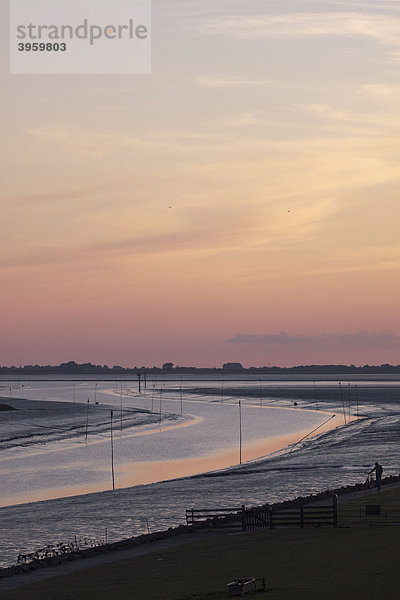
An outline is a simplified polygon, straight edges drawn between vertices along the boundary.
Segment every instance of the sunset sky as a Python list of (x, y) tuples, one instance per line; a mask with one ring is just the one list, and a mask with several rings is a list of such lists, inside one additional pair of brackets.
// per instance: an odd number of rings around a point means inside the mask
[(160, 365), (167, 360), (180, 365), (219, 366), (228, 361), (239, 361), (245, 366), (333, 363), (363, 364), (400, 363), (400, 4), (398, 0), (153, 0), (152, 74), (126, 76), (9, 75), (7, 1), (1, 0), (1, 100), (1, 289), (0, 365), (53, 364), (70, 360), (122, 366)]

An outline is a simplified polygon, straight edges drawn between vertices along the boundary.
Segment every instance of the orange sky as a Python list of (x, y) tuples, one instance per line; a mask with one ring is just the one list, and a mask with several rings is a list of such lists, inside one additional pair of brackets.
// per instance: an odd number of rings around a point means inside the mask
[[(0, 284), (2, 310), (0, 364), (57, 363), (68, 360), (132, 366), (163, 364), (218, 366), (232, 360), (250, 365), (340, 362), (353, 364), (400, 362), (399, 291), (400, 69), (399, 7), (396, 1), (270, 1), (203, 1), (154, 0), (153, 5), (153, 68), (149, 76), (11, 76), (6, 61), (2, 62), (2, 144), (0, 152), (2, 224)], [(7, 13), (1, 4), (2, 44), (7, 47)]]

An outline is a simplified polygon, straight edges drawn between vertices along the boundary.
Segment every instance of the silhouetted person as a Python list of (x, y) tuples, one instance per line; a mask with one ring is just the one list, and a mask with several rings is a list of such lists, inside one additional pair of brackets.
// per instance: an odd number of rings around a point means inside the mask
[(377, 486), (378, 491), (380, 491), (382, 483), (382, 479), (383, 467), (377, 462), (376, 461), (374, 468), (368, 473), (371, 474), (375, 471), (376, 476), (376, 480)]

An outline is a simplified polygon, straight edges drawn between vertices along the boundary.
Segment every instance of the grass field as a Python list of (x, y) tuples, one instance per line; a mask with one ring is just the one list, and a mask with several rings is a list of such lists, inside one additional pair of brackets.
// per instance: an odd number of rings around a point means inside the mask
[[(354, 600), (398, 600), (400, 585), (400, 525), (379, 525), (344, 528), (280, 529), (262, 532), (227, 534), (139, 557), (131, 560), (55, 578), (2, 594), (2, 600), (214, 600), (228, 598), (226, 584), (236, 577), (266, 577), (267, 592), (246, 596), (277, 600)], [(379, 493), (379, 499), (395, 502), (400, 493), (400, 489)], [(367, 503), (375, 503), (375, 499), (370, 495)]]
[[(380, 524), (400, 523), (400, 487), (396, 487), (390, 489), (364, 495), (362, 495), (350, 501), (346, 501), (345, 497), (340, 499), (339, 504), (338, 516), (340, 525)], [(369, 514), (365, 507), (370, 506), (379, 506), (379, 514)]]
[(367, 494), (363, 494), (358, 497), (353, 499), (348, 502), (346, 500), (346, 496), (341, 497), (339, 498), (340, 502), (345, 504), (350, 503), (373, 504), (378, 504), (381, 502), (387, 504), (400, 504), (400, 486), (396, 486), (388, 489), (383, 488), (380, 492), (375, 491)]

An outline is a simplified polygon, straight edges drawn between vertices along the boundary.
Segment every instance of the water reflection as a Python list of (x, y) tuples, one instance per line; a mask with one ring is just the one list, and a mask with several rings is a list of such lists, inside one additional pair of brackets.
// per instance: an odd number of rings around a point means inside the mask
[[(215, 451), (203, 456), (164, 460), (126, 461), (118, 464), (116, 483), (116, 488), (124, 488), (180, 478), (228, 468), (239, 464), (239, 447), (232, 449)], [(111, 489), (111, 476), (106, 479), (103, 474), (100, 481), (96, 483), (83, 482), (79, 484), (59, 486), (27, 491), (2, 497), (0, 504), (3, 507), (18, 504), (48, 500), (104, 491)], [(308, 428), (290, 434), (271, 437), (244, 444), (242, 451), (242, 463), (262, 458), (299, 441), (310, 433), (310, 429)], [(340, 418), (334, 416), (317, 429), (319, 434), (341, 425)], [(318, 417), (324, 418), (328, 414), (319, 410)], [(181, 427), (179, 425), (166, 428), (168, 430)], [(70, 468), (67, 464), (66, 471)]]

